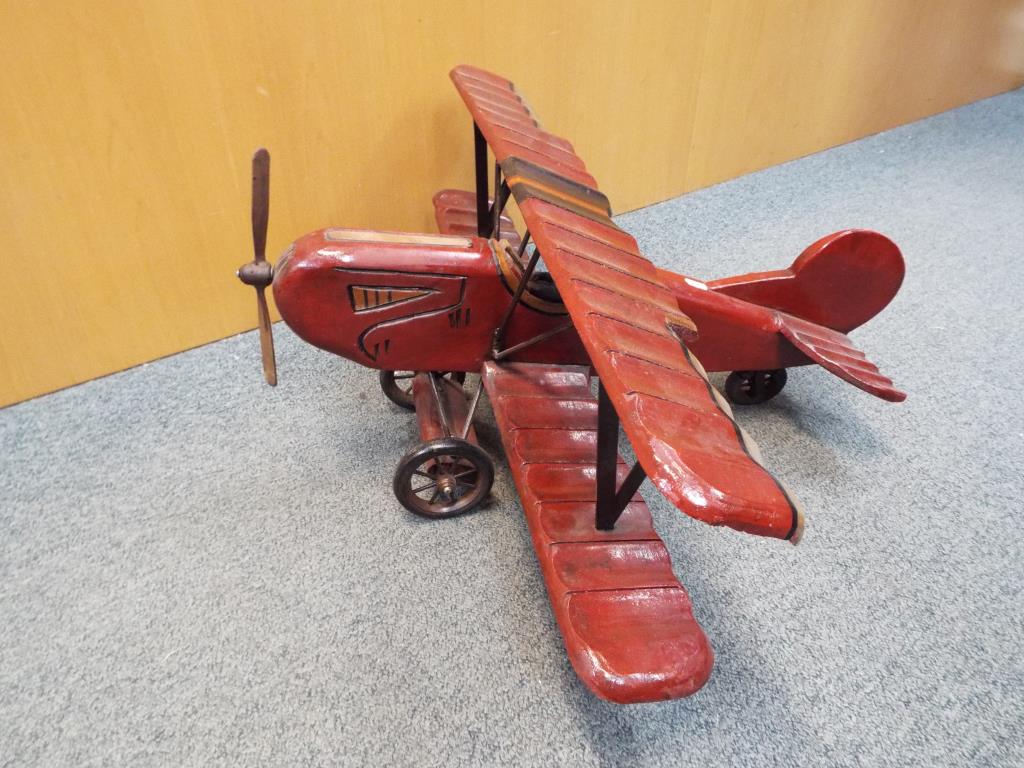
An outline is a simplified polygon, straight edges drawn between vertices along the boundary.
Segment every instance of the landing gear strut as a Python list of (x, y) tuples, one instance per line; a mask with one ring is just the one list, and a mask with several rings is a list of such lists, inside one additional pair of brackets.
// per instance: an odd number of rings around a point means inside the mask
[[(412, 381), (417, 372), (412, 371), (395, 371), (381, 370), (379, 374), (379, 383), (384, 394), (393, 403), (407, 410), (415, 410), (412, 389)], [(457, 383), (462, 384), (465, 380), (465, 373), (461, 372), (444, 374)]]
[(733, 403), (741, 405), (751, 405), (763, 403), (771, 399), (781, 392), (787, 381), (787, 373), (785, 369), (775, 369), (756, 371), (736, 371), (729, 374), (725, 384), (726, 394)]

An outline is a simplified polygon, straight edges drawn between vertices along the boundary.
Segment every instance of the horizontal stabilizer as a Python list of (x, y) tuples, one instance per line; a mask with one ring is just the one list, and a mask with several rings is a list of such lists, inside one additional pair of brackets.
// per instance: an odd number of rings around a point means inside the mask
[(869, 361), (864, 354), (855, 347), (847, 336), (841, 333), (790, 315), (779, 313), (781, 333), (796, 347), (813, 361), (840, 378), (867, 392), (887, 401), (900, 402), (906, 398), (906, 394), (895, 388), (892, 380), (880, 373), (879, 368)]

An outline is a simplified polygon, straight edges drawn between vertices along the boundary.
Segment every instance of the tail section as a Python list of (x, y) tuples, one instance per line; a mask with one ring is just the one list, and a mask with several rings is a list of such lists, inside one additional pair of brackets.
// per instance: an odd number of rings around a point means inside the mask
[(831, 234), (808, 247), (788, 269), (737, 276), (704, 283), (661, 269), (659, 278), (674, 294), (681, 310), (696, 323), (699, 338), (690, 345), (710, 371), (732, 371), (744, 376), (814, 363), (859, 388), (887, 401), (902, 401), (906, 396), (844, 335), (876, 315), (893, 299), (904, 277), (904, 261), (898, 248), (887, 237), (868, 230), (848, 230)]
[(822, 326), (845, 333), (863, 324), (881, 311), (894, 297), (904, 279), (905, 265), (899, 248), (885, 236), (869, 230), (845, 230), (827, 236), (810, 245), (788, 269), (742, 275), (708, 282), (708, 289), (768, 308), (775, 309)]
[(779, 318), (780, 333), (811, 360), (845, 381), (879, 398), (892, 402), (902, 402), (907, 395), (895, 387), (891, 379), (886, 376), (843, 334), (798, 318), (780, 313)]

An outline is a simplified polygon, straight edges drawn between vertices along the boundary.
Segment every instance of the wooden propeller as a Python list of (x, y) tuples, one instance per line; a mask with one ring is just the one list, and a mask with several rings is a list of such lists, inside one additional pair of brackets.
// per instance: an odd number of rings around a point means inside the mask
[(266, 381), (273, 387), (277, 384), (276, 362), (270, 317), (264, 289), (273, 281), (273, 268), (266, 260), (265, 252), (269, 210), (269, 174), (270, 158), (267, 149), (261, 148), (253, 155), (252, 168), (252, 229), (254, 249), (254, 260), (240, 267), (236, 274), (242, 282), (255, 288), (257, 296), (258, 320), (263, 369)]

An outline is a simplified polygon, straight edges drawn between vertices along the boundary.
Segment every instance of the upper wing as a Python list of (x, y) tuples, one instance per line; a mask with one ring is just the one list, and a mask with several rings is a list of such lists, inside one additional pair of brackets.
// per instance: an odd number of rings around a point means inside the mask
[(761, 465), (758, 450), (734, 420), (727, 404), (710, 384), (701, 366), (684, 345), (690, 321), (679, 313), (673, 294), (658, 282), (654, 266), (640, 255), (633, 238), (610, 223), (602, 223), (532, 197), (519, 202), (526, 222), (546, 262), (601, 381), (611, 397), (640, 462), (658, 489), (683, 511), (699, 519), (753, 533), (791, 539), (797, 539), (803, 519), (798, 507), (784, 487)]
[(654, 266), (641, 255), (634, 239), (612, 223), (610, 207), (568, 142), (541, 131), (511, 82), (474, 68), (458, 67), (451, 75), (503, 170), (529, 230), (552, 275), (600, 379), (612, 399), (639, 461), (656, 487), (684, 512), (704, 521), (762, 535), (798, 540), (802, 526), (802, 514), (787, 490), (761, 465), (758, 450), (734, 420), (728, 407), (685, 346), (685, 337), (694, 330), (691, 321), (680, 313), (673, 294), (659, 282)]
[(583, 161), (576, 155), (570, 142), (542, 130), (523, 99), (510, 81), (478, 68), (462, 65), (452, 70), (450, 76), (499, 163), (511, 157), (517, 157), (596, 190), (597, 182), (587, 171)]

